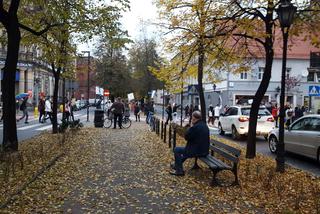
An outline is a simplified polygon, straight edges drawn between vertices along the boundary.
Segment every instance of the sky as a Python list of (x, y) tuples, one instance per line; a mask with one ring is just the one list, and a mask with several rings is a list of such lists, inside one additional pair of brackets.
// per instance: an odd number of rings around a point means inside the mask
[[(145, 28), (149, 36), (154, 36), (154, 32), (156, 32), (156, 27), (153, 26), (148, 23), (156, 22), (157, 15), (157, 11), (156, 6), (152, 4), (152, 0), (131, 0), (130, 5), (130, 11), (127, 12), (123, 14), (123, 19), (122, 17), (121, 21), (123, 25), (123, 30), (127, 30), (131, 39), (133, 40), (138, 39), (142, 35), (141, 33), (142, 25), (145, 25)], [(88, 50), (93, 51), (93, 43), (88, 43), (90, 44), (79, 44), (78, 47), (78, 52), (84, 51)]]

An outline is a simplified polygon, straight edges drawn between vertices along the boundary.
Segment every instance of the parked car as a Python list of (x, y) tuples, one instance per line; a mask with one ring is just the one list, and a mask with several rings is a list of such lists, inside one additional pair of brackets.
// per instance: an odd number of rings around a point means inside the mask
[[(232, 132), (232, 138), (236, 140), (247, 135), (249, 127), (249, 118), (250, 114), (251, 106), (230, 106), (225, 113), (221, 114), (218, 122), (219, 134), (222, 135), (226, 132)], [(263, 136), (267, 139), (269, 133), (275, 126), (275, 122), (273, 117), (269, 111), (263, 105), (259, 108), (257, 124), (256, 134)]]
[[(284, 139), (285, 151), (291, 152), (311, 158), (320, 161), (320, 115), (307, 115), (300, 118), (291, 124), (285, 131), (284, 135)], [(269, 144), (269, 148), (272, 153), (275, 153), (277, 150), (276, 144), (277, 145), (279, 137), (279, 128), (274, 130), (270, 131), (268, 139)]]

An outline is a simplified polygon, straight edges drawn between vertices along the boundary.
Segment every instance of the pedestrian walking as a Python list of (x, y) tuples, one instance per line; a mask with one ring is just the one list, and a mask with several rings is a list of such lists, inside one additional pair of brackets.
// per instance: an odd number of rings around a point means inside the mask
[(114, 125), (113, 129), (116, 129), (116, 123), (118, 119), (118, 124), (120, 129), (122, 129), (122, 120), (125, 109), (124, 105), (121, 101), (121, 99), (119, 96), (113, 104), (112, 103), (111, 109), (111, 113), (113, 113), (114, 117)]
[(45, 101), (43, 97), (41, 96), (38, 104), (39, 118), (39, 123), (43, 123), (44, 122), (45, 114)]
[(141, 110), (139, 105), (137, 101), (134, 106), (134, 114), (136, 118), (136, 122), (138, 122), (139, 121), (140, 123), (140, 118)]
[(177, 110), (181, 105), (177, 105), (175, 102), (173, 105), (172, 112), (174, 124), (175, 123), (179, 122), (178, 121), (178, 117)]
[(70, 112), (70, 107), (71, 103), (66, 99), (65, 106), (65, 110), (64, 114), (65, 118), (67, 121), (68, 122), (69, 122)]
[(287, 110), (285, 111), (286, 119), (286, 125), (287, 127), (290, 126), (290, 125), (293, 121), (292, 122), (294, 114), (294, 113), (291, 107), (292, 106), (288, 106)]
[(210, 121), (213, 126), (214, 124), (214, 109), (212, 105), (210, 103), (208, 110), (208, 124), (210, 124)]
[(192, 105), (191, 103), (189, 110), (189, 124), (191, 124), (192, 114), (194, 111), (193, 103)]
[(278, 127), (278, 112), (279, 110), (276, 103), (272, 108), (271, 113), (273, 117), (274, 118), (276, 123), (276, 127)]
[(219, 97), (219, 103), (215, 106), (214, 110), (214, 114), (213, 125), (217, 119), (218, 120), (219, 120), (220, 114), (220, 112), (222, 108), (222, 99), (220, 95)]
[(44, 121), (45, 123), (47, 119), (51, 119), (50, 120), (52, 124), (52, 108), (51, 101), (49, 97), (48, 96), (45, 102), (45, 117)]
[(70, 118), (71, 116), (73, 123), (74, 121), (74, 112), (76, 108), (76, 100), (73, 96), (71, 99), (70, 106)]
[(186, 105), (184, 109), (185, 113), (185, 117), (186, 119), (189, 115), (189, 105)]
[(165, 123), (166, 124), (168, 124), (169, 120), (171, 123), (172, 119), (172, 109), (171, 104), (169, 104), (166, 109), (165, 112), (166, 110), (167, 115), (167, 119)]
[(30, 123), (28, 121), (28, 115), (27, 106), (28, 96), (24, 98), (22, 104), (20, 105), (20, 109), (23, 113), (23, 116), (16, 121), (18, 122), (24, 118), (25, 118), (25, 122), (26, 124)]

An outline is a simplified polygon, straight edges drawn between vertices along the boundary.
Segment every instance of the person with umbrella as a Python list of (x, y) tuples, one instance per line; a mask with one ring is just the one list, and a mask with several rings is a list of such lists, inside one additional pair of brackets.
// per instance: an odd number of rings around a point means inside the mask
[(26, 124), (30, 123), (28, 121), (28, 115), (27, 106), (27, 102), (29, 97), (27, 96), (26, 95), (23, 99), (21, 106), (20, 104), (20, 109), (23, 113), (23, 116), (16, 121), (18, 122), (24, 118), (26, 118), (25, 121)]

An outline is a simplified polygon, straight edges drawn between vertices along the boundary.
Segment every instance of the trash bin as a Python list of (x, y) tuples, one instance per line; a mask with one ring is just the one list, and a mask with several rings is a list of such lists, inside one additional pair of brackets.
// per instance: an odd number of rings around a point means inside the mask
[(104, 123), (104, 111), (102, 110), (95, 110), (94, 115), (94, 126), (97, 127), (103, 127)]

